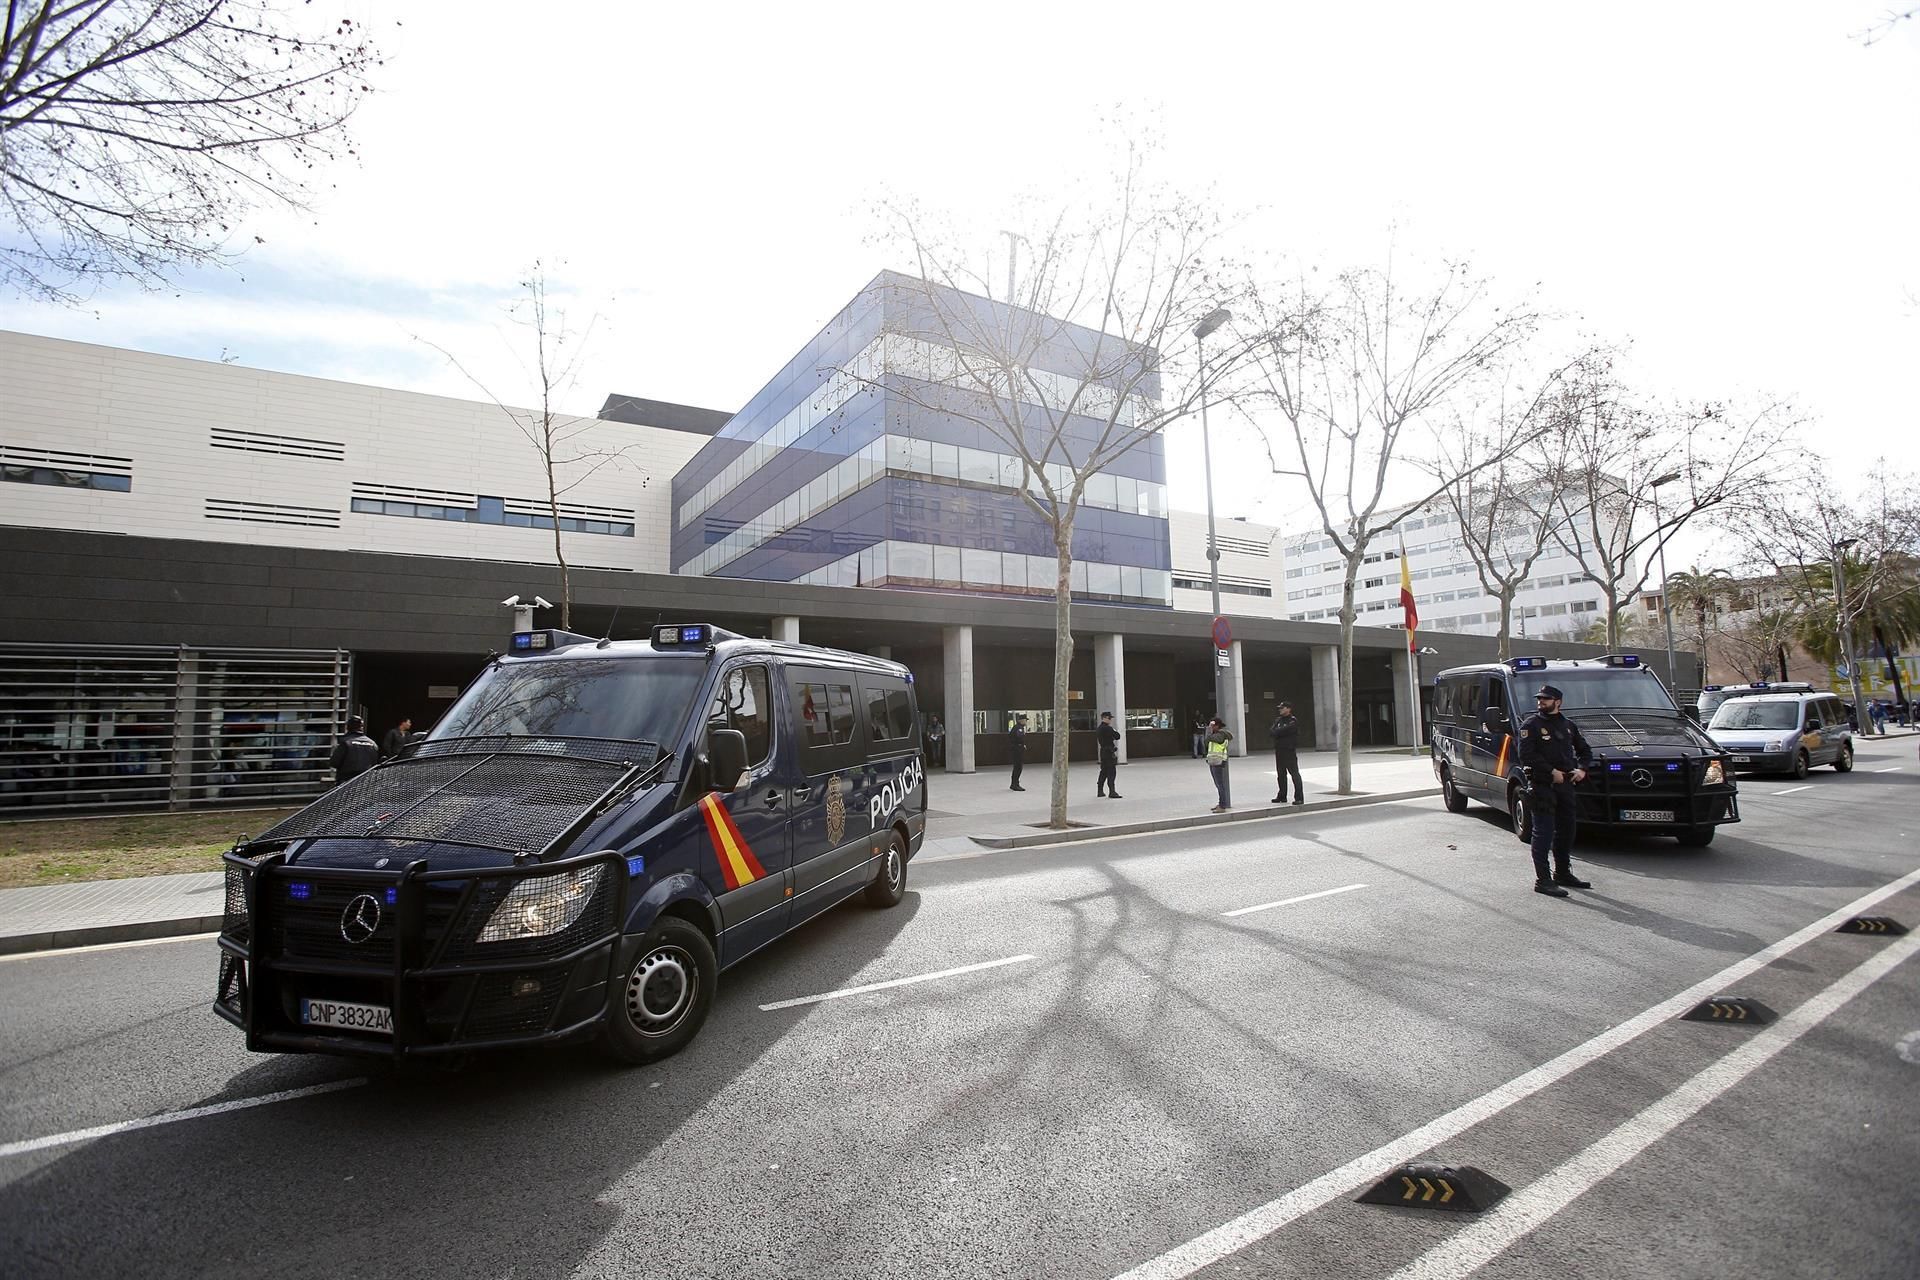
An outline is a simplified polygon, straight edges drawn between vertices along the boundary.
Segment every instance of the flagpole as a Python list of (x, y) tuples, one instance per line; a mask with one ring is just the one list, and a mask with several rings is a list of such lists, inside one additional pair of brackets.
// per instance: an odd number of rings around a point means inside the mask
[(1413, 725), (1412, 744), (1412, 755), (1418, 757), (1421, 753), (1422, 714), (1419, 696), (1419, 681), (1418, 674), (1419, 654), (1413, 632), (1409, 632), (1408, 661), (1410, 706)]

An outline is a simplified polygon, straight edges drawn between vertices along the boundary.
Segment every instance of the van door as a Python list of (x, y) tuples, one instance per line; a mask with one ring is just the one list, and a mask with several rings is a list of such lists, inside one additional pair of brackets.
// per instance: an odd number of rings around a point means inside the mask
[(864, 883), (870, 841), (866, 823), (865, 750), (853, 671), (788, 667), (787, 690), (797, 763), (791, 818), (794, 880), (790, 928), (830, 907)]
[(787, 929), (793, 875), (790, 813), (797, 780), (788, 733), (783, 732), (776, 705), (778, 689), (766, 662), (745, 662), (724, 671), (708, 715), (708, 726), (738, 729), (746, 737), (749, 768), (732, 793), (711, 792), (698, 802), (719, 871), (715, 897), (721, 917), (720, 963), (727, 965), (778, 937)]
[[(1507, 684), (1500, 675), (1484, 676), (1477, 700), (1479, 708), (1472, 727), (1473, 767), (1481, 798), (1501, 808), (1505, 807), (1507, 781), (1517, 766), (1517, 727)], [(1505, 721), (1499, 719), (1499, 713), (1505, 713)]]

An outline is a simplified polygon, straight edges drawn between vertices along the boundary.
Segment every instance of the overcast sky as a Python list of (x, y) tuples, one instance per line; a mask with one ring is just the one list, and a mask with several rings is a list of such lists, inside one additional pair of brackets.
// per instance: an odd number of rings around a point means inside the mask
[[(637, 6), (623, 3), (332, 3), (367, 24), (389, 56), (354, 126), (364, 162), (334, 171), (311, 216), (265, 215), (245, 231), (265, 238), (233, 272), (191, 274), (176, 292), (103, 291), (81, 312), (0, 298), (0, 328), (471, 398), (475, 387), (427, 342), (443, 346), (502, 400), (530, 397), (506, 305), (535, 257), (574, 295), (574, 321), (600, 313), (569, 409), (589, 413), (612, 391), (721, 409), (736, 409), (882, 266), (906, 266), (876, 242), (872, 201), (892, 191), (988, 224), (1018, 196), (1045, 194), (1090, 164), (1098, 118), (1118, 104), (1160, 120), (1163, 177), (1215, 195), (1257, 245), (1338, 266), (1378, 263), (1389, 235), (1418, 252), (1467, 256), (1501, 288), (1535, 295), (1589, 333), (1631, 343), (1639, 385), (1675, 397), (1791, 396), (1819, 421), (1818, 441), (1838, 479), (1853, 487), (1878, 456), (1920, 472), (1920, 418), (1912, 388), (1920, 359), (1920, 20), (1867, 47), (1857, 36), (1887, 10), (1886, 3), (1437, 4), (1422, 2), (1194, 6), (1079, 4)], [(1215, 426), (1220, 510), (1297, 528), (1292, 497), (1261, 481), (1230, 426)], [(1175, 506), (1202, 506), (1197, 452), (1179, 435), (1169, 445)]]

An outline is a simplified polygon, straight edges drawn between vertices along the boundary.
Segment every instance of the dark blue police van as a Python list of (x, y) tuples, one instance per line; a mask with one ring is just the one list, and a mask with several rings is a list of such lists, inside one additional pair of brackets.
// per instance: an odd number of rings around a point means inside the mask
[(516, 633), (425, 740), (229, 852), (215, 1011), (244, 1030), (248, 1049), (405, 1058), (598, 1037), (623, 1062), (651, 1062), (687, 1045), (708, 1015), (720, 972), (856, 893), (882, 908), (903, 899), (907, 864), (924, 842), (927, 798), (913, 675), (904, 665), (841, 651), (742, 638), (706, 624), (657, 626), (647, 642), (601, 640), (550, 630)]
[(1432, 718), (1432, 759), (1446, 808), (1463, 813), (1472, 798), (1509, 814), (1520, 840), (1531, 841), (1531, 792), (1519, 755), (1518, 731), (1535, 710), (1534, 696), (1543, 685), (1552, 684), (1563, 692), (1562, 713), (1576, 724), (1592, 750), (1596, 765), (1575, 791), (1578, 826), (1675, 835), (1684, 846), (1708, 846), (1718, 825), (1740, 821), (1730, 758), (1672, 698), (1657, 676), (1630, 653), (1587, 660), (1552, 660), (1531, 656), (1444, 670), (1436, 677)]

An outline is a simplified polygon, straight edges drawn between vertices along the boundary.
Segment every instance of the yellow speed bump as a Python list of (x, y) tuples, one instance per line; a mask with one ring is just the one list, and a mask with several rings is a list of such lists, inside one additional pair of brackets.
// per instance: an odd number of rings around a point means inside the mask
[(1904, 935), (1909, 931), (1904, 925), (1888, 917), (1854, 917), (1844, 923), (1835, 930), (1839, 933), (1870, 934), (1885, 936)]
[(1357, 1198), (1359, 1203), (1460, 1212), (1481, 1212), (1509, 1193), (1511, 1188), (1474, 1167), (1422, 1163), (1402, 1165)]
[(1772, 1022), (1777, 1016), (1769, 1007), (1754, 999), (1729, 996), (1717, 996), (1704, 1001), (1682, 1016), (1680, 1020), (1711, 1022), (1726, 1024), (1757, 1026)]

